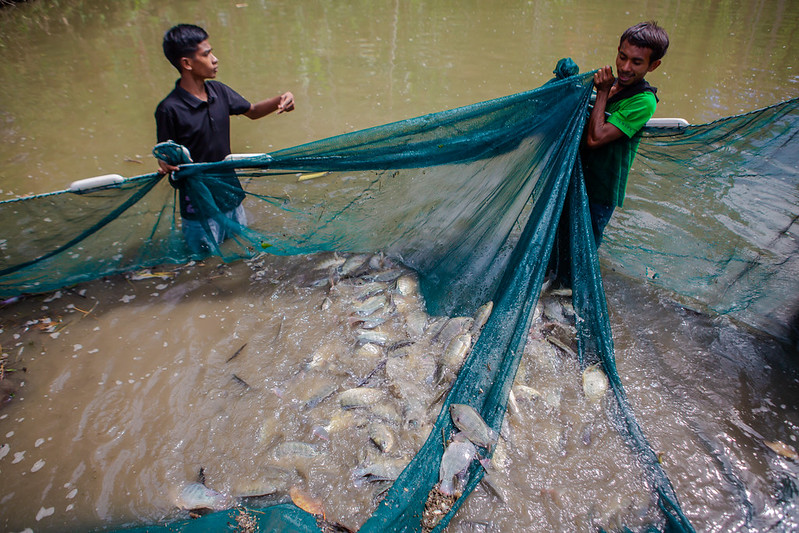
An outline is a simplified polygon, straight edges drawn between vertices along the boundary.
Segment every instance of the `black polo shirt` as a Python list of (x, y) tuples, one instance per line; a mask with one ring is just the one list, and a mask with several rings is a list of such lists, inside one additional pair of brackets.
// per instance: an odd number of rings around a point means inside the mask
[(181, 88), (178, 81), (174, 89), (158, 106), (155, 113), (157, 128), (157, 142), (171, 140), (188, 148), (194, 162), (213, 162), (222, 160), (231, 153), (230, 144), (230, 115), (239, 115), (248, 111), (251, 107), (250, 103), (229, 87), (219, 82), (208, 80), (205, 84), (208, 97), (207, 101), (202, 101)]
[[(219, 162), (231, 153), (230, 142), (230, 116), (243, 114), (251, 108), (250, 103), (229, 87), (219, 82), (208, 80), (205, 84), (208, 100), (202, 101), (181, 88), (178, 81), (174, 89), (157, 107), (155, 113), (158, 143), (171, 140), (188, 148), (194, 162)], [(218, 186), (209, 183), (209, 188), (216, 189), (211, 191), (220, 210), (228, 211), (239, 205), (244, 196), (241, 186), (235, 175), (219, 177)], [(192, 203), (185, 184), (178, 182), (175, 186), (179, 189), (181, 213), (184, 218), (196, 219), (198, 214)]]

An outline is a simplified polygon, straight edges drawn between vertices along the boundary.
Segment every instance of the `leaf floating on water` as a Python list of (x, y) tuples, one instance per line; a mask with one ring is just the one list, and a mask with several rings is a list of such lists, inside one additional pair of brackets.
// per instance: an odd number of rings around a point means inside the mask
[(128, 274), (128, 279), (135, 281), (157, 278), (167, 280), (172, 278), (176, 275), (172, 272), (153, 272), (149, 269), (144, 269), (139, 271)]
[(329, 172), (324, 171), (326, 172), (320, 172), (305, 174), (303, 174), (298, 177), (298, 181), (303, 181), (317, 178), (322, 177), (328, 174)]
[(324, 509), (321, 501), (314, 498), (297, 487), (290, 487), (289, 494), (293, 503), (298, 507), (311, 514), (324, 517)]
[(780, 441), (763, 441), (766, 446), (776, 453), (782, 456), (795, 461), (799, 461), (799, 455), (793, 447)]

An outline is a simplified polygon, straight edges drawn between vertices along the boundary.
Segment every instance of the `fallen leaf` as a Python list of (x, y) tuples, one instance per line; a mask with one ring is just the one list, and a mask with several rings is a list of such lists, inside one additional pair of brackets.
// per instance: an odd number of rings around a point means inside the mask
[(793, 447), (784, 443), (780, 441), (763, 441), (766, 446), (776, 453), (785, 457), (791, 459), (795, 461), (799, 461), (799, 455)]

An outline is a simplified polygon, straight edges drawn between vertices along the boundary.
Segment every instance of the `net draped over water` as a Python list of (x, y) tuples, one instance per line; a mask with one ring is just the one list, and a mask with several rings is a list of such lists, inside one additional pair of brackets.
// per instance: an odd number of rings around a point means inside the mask
[[(496, 431), (500, 428), (539, 292), (556, 255), (560, 271), (570, 273), (581, 365), (600, 361), (614, 392), (616, 425), (637, 456), (663, 513), (661, 529), (692, 532), (670, 481), (636, 421), (615, 366), (613, 342), (579, 160), (579, 146), (592, 92), (592, 73), (549, 83), (538, 89), (453, 110), (423, 116), (241, 160), (183, 166), (178, 174), (201, 216), (231, 226), (210, 200), (226, 186), (220, 178), (236, 171), (246, 192), (247, 227), (230, 226), (238, 234), (211, 252), (230, 260), (259, 254), (304, 254), (324, 251), (381, 252), (417, 270), (429, 314), (472, 314), (483, 302), (494, 301), (494, 310), (455, 382), (425, 444), (392, 487), (361, 531), (417, 531), (428, 494), (438, 481), (444, 438), (454, 427), (448, 410), (451, 403), (469, 403)], [(799, 215), (797, 159), (798, 99), (766, 109), (710, 124), (677, 129), (646, 129), (630, 181), (629, 199), (603, 244), (614, 267), (672, 290), (716, 312), (727, 313), (775, 334), (787, 334), (795, 309), (799, 269), (794, 225)], [(98, 190), (78, 194), (66, 191), (0, 203), (0, 218), (4, 233), (0, 239), (0, 293), (4, 297), (47, 291), (115, 273), (202, 258), (185, 248), (175, 190), (158, 174), (149, 174)], [(319, 531), (315, 517), (286, 503), (258, 515), (261, 530)], [(474, 460), (463, 495), (434, 530), (442, 530), (483, 475), (482, 466)], [(173, 528), (220, 527), (231, 522), (229, 513), (217, 513)]]

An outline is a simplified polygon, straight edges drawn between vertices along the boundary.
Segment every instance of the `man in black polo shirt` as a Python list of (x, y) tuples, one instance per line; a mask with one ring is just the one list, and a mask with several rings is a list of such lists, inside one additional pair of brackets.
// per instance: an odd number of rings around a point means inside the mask
[[(164, 55), (181, 74), (174, 89), (156, 108), (157, 142), (173, 141), (186, 147), (195, 163), (220, 161), (230, 154), (230, 115), (244, 115), (251, 119), (257, 119), (276, 111), (280, 113), (294, 110), (293, 94), (289, 92), (252, 104), (224, 84), (211, 80), (216, 77), (218, 62), (208, 41), (208, 34), (200, 27), (181, 23), (167, 31), (163, 41)], [(201, 215), (192, 203), (186, 181), (173, 173), (179, 168), (159, 159), (159, 172), (176, 177), (169, 181), (179, 192), (183, 231), (187, 243), (191, 251), (201, 253), (211, 251), (228, 236), (222, 224), (211, 218)], [(242, 204), (245, 194), (235, 173), (218, 177), (208, 188), (221, 215), (240, 225), (246, 225), (246, 218)]]

